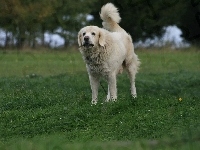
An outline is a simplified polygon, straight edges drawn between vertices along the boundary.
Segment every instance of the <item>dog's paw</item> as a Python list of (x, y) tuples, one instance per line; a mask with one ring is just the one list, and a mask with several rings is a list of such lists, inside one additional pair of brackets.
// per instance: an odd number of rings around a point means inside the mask
[(132, 94), (132, 98), (135, 98), (133, 99), (137, 98), (137, 94)]
[(110, 97), (112, 98), (107, 97), (105, 101), (106, 102), (117, 102), (117, 97)]
[(112, 99), (112, 102), (117, 102), (117, 99)]
[(96, 105), (97, 104), (97, 100), (95, 99), (96, 100), (92, 100), (91, 103), (92, 105)]
[(107, 98), (106, 98), (105, 102), (109, 102), (111, 100)]

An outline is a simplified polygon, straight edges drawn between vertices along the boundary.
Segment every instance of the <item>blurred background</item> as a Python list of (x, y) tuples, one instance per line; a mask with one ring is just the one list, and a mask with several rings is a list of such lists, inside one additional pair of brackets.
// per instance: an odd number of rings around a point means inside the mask
[(64, 48), (72, 46), (77, 46), (77, 33), (83, 26), (90, 25), (95, 25), (102, 27), (99, 13), (102, 6), (108, 2), (111, 2), (119, 8), (120, 16), (123, 18), (120, 24), (132, 37), (136, 47), (161, 47), (166, 46), (174, 48), (179, 48), (188, 47), (192, 45), (199, 46), (200, 44), (200, 1), (198, 0), (139, 0), (100, 0), (102, 1), (94, 0), (19, 0), (0, 0), (0, 48), (19, 48), (17, 49), (30, 48), (32, 49), (45, 47), (50, 48)]

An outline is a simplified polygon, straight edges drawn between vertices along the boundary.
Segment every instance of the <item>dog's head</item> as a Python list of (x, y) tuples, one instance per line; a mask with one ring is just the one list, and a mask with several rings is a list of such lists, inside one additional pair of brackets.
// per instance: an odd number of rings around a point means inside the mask
[(100, 28), (96, 26), (87, 26), (83, 28), (79, 31), (78, 36), (78, 43), (80, 47), (84, 47), (88, 49), (94, 47), (96, 47), (100, 45), (101, 46), (105, 46), (105, 38), (104, 34), (103, 29)]

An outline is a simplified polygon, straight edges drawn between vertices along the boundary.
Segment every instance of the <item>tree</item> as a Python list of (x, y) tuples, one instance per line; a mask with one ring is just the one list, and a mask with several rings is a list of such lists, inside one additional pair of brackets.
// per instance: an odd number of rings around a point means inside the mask
[[(93, 25), (102, 26), (99, 14), (101, 8), (105, 3), (111, 2), (119, 8), (120, 15), (122, 18), (120, 25), (128, 32), (132, 35), (133, 41), (145, 40), (147, 38), (151, 38), (162, 35), (164, 27), (171, 25), (177, 25), (183, 32), (182, 36), (188, 41), (192, 43), (200, 43), (200, 4), (199, 0), (170, 0), (172, 1), (164, 0), (122, 0), (124, 1), (116, 0), (78, 0), (74, 1), (66, 0), (0, 0), (0, 28), (5, 30), (8, 35), (13, 35), (16, 40), (16, 45), (20, 48), (26, 45), (31, 47), (35, 47), (37, 38), (41, 39), (42, 46), (45, 46), (44, 37), (45, 32), (60, 34), (65, 40), (65, 47), (76, 42), (76, 36), (80, 28), (88, 24), (86, 20), (87, 14), (91, 14), (94, 16), (94, 20), (89, 24)], [(7, 36), (7, 43), (9, 43), (9, 36)]]
[(200, 1), (198, 0), (189, 0), (191, 1), (185, 0), (181, 0), (182, 6), (180, 9), (182, 10), (178, 24), (177, 24), (178, 26), (182, 31), (183, 32), (182, 37), (183, 37), (189, 42), (198, 46), (200, 46)]
[(109, 0), (104, 0), (93, 5), (99, 6), (98, 10), (94, 9), (92, 13), (95, 17), (93, 23), (97, 25), (101, 25), (101, 21), (99, 17), (99, 12), (102, 6), (108, 2), (112, 2), (115, 6), (119, 8), (120, 15), (122, 19), (121, 23), (120, 24), (124, 29), (132, 35), (134, 41), (142, 40), (156, 36), (158, 36), (162, 35), (163, 31), (163, 27), (174, 23), (178, 18), (174, 15), (171, 12), (175, 11), (177, 3), (178, 0), (174, 0), (173, 2), (170, 2), (166, 0), (133, 0), (135, 1), (129, 0), (123, 0), (123, 2), (119, 0), (115, 0), (107, 1)]
[(17, 41), (16, 44), (18, 48), (22, 48), (25, 43), (27, 39), (34, 41), (35, 35), (39, 29), (38, 28), (41, 21), (47, 17), (51, 15), (52, 9), (51, 5), (49, 5), (48, 0), (29, 0), (25, 1), (21, 0), (2, 0), (0, 3), (0, 20), (3, 20), (0, 24), (0, 26), (4, 28), (7, 31), (12, 32), (15, 37)]
[(36, 37), (41, 38), (42, 43), (44, 46), (44, 33), (48, 31), (53, 33), (59, 31), (56, 29), (62, 29), (57, 33), (64, 37), (66, 41), (66, 46), (70, 36), (74, 36), (77, 32), (81, 26), (86, 17), (85, 17), (89, 10), (91, 4), (95, 0), (84, 0), (86, 1), (80, 0), (75, 1), (63, 0), (25, 0), (27, 1), (21, 0), (0, 0), (0, 27), (4, 29), (7, 32), (11, 32), (15, 37), (17, 41), (16, 47), (21, 48), (26, 44), (33, 47), (35, 46), (35, 41)]
[(58, 34), (65, 39), (65, 46), (67, 46), (77, 40), (77, 33), (83, 25), (83, 24), (86, 25), (87, 24), (86, 19), (86, 15), (90, 12), (90, 8), (92, 3), (96, 1), (92, 0), (84, 0), (86, 1), (80, 0), (73, 1), (65, 0), (58, 0), (56, 4), (55, 2), (54, 8), (56, 13), (54, 13), (51, 19), (50, 24), (52, 24), (54, 27), (48, 31), (51, 31)]

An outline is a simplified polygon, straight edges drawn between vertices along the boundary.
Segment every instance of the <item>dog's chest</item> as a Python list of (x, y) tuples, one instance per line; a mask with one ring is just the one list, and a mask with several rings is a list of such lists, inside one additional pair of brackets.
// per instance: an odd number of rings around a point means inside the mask
[(103, 75), (106, 75), (109, 71), (109, 69), (106, 62), (105, 61), (105, 57), (101, 54), (92, 54), (90, 55), (86, 55), (85, 58), (85, 63), (86, 61), (88, 71), (92, 72), (90, 73), (95, 73)]

